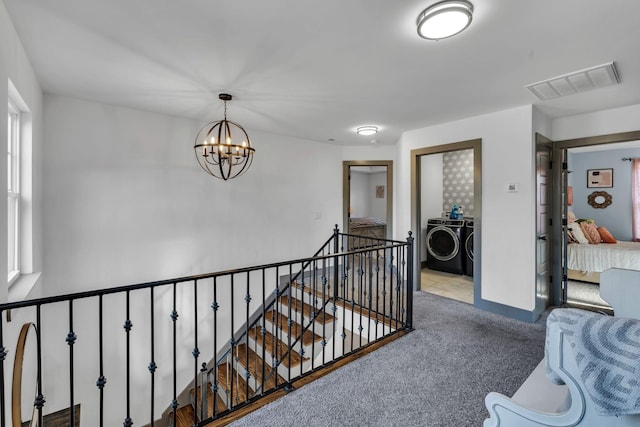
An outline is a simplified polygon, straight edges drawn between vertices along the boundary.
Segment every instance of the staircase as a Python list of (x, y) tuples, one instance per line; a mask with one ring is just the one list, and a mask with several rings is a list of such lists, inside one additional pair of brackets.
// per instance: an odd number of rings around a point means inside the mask
[[(380, 280), (388, 280), (383, 270), (365, 269), (362, 265), (363, 260), (370, 262), (370, 256), (361, 254), (358, 258), (353, 257), (350, 267), (347, 262), (337, 281), (328, 280), (326, 276), (305, 278), (310, 285), (300, 281), (293, 281), (277, 294), (258, 319), (239, 329), (244, 331), (233, 345), (229, 344), (223, 354), (202, 377), (201, 383), (208, 383), (206, 405), (203, 401), (199, 386), (192, 385), (190, 391), (190, 401), (177, 409), (174, 421), (173, 411), (169, 412), (167, 425), (171, 427), (188, 427), (205, 424), (259, 399), (269, 393), (278, 389), (290, 390), (294, 380), (404, 327), (397, 319), (403, 316), (393, 310), (401, 310), (400, 301), (393, 298), (395, 288), (387, 284), (381, 288)], [(369, 280), (364, 280), (365, 271), (369, 272)], [(337, 282), (338, 290), (332, 285)]]
[[(209, 369), (203, 377), (208, 379), (206, 411), (203, 411), (201, 387), (191, 387), (190, 392), (190, 399), (189, 403), (177, 409), (174, 423), (173, 411), (169, 412), (168, 425), (172, 427), (190, 427), (209, 418), (216, 418), (232, 409), (245, 405), (276, 389), (290, 386), (292, 380), (321, 365), (325, 348), (333, 339), (336, 326), (336, 317), (328, 313), (327, 304), (333, 311), (335, 306), (329, 303), (329, 298), (323, 299), (322, 292), (306, 287), (294, 281), (273, 303), (258, 320), (252, 323), (238, 342), (228, 346), (223, 357), (219, 359), (215, 369)], [(329, 355), (324, 355), (325, 364), (329, 359)], [(320, 357), (320, 362), (314, 362), (314, 358)], [(342, 344), (338, 350), (342, 355)], [(216, 404), (214, 409), (214, 395)]]
[[(42, 426), (44, 417), (59, 408), (89, 407), (82, 417), (86, 425), (196, 426), (222, 425), (368, 352), (401, 335), (396, 332), (412, 329), (412, 280), (413, 240), (410, 235), (406, 242), (359, 237), (357, 248), (351, 235), (340, 233), (336, 226), (331, 236), (312, 257), (198, 275), (0, 304), (0, 320), (6, 318), (14, 321), (0, 321), (0, 395), (6, 395), (12, 378), (2, 374), (10, 369), (12, 361), (7, 359), (23, 327), (31, 324), (36, 331), (31, 354), (36, 385), (35, 398), (23, 404), (34, 408), (34, 419)], [(95, 357), (78, 357), (77, 345), (82, 350), (89, 348), (98, 350)], [(6, 401), (0, 401), (0, 419), (14, 410)], [(65, 411), (69, 425), (75, 425), (77, 418), (74, 411)]]

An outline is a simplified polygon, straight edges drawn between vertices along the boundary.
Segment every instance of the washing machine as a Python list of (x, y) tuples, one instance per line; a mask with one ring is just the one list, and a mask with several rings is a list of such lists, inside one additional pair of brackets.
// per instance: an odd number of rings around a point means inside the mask
[(465, 257), (463, 245), (464, 245), (465, 221), (439, 218), (435, 218), (427, 220), (426, 248), (427, 247), (426, 267), (430, 269), (461, 275), (465, 273)]
[(474, 253), (474, 223), (473, 218), (465, 218), (465, 243), (464, 241), (465, 275), (473, 277)]

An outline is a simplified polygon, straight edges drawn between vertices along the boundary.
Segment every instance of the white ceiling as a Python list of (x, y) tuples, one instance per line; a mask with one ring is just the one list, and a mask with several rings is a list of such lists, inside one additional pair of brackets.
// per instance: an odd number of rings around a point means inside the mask
[[(233, 94), (228, 117), (247, 128), (323, 142), (334, 139), (334, 144), (367, 145), (373, 137), (380, 144), (394, 144), (403, 131), (532, 103), (552, 117), (556, 117), (640, 103), (640, 1), (630, 0), (471, 0), (476, 8), (471, 26), (459, 36), (437, 42), (418, 38), (414, 21), (419, 13), (436, 0), (327, 0), (321, 1), (299, 0), (4, 0), (44, 89), (48, 92), (201, 120), (221, 119), (223, 103), (216, 98), (221, 91)], [(622, 84), (541, 103), (524, 85), (610, 61), (615, 61)], [(375, 137), (356, 136), (354, 129), (363, 124), (375, 124), (382, 129)]]

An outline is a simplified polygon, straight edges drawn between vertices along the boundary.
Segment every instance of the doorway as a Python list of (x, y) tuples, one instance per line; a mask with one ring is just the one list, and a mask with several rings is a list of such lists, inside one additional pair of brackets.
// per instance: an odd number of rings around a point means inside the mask
[[(640, 146), (640, 131), (620, 133), (554, 142), (553, 157), (563, 159), (552, 166), (554, 181), (560, 184), (553, 186), (553, 217), (563, 219), (553, 224), (553, 289), (554, 305), (565, 304), (598, 310), (608, 310), (608, 305), (599, 297), (599, 272), (594, 266), (592, 272), (586, 265), (576, 269), (576, 248), (592, 248), (596, 246), (569, 246), (567, 228), (573, 228), (573, 218), (592, 221), (597, 225), (612, 228), (620, 240), (628, 240), (630, 233), (629, 227), (625, 226), (617, 231), (626, 214), (627, 218), (630, 212), (622, 205), (630, 199), (630, 194), (624, 192), (624, 168), (623, 155), (635, 155), (627, 149)], [(588, 181), (588, 171), (604, 169), (612, 169), (616, 185), (604, 188), (591, 187)], [(595, 191), (616, 192), (613, 204), (605, 209), (595, 209), (587, 204), (588, 197)], [(618, 207), (625, 212), (619, 219), (614, 211)], [(575, 252), (568, 254), (569, 248)], [(591, 274), (583, 274), (583, 269)], [(621, 191), (625, 194), (617, 194)]]
[(416, 231), (414, 274), (416, 289), (473, 304), (480, 298), (480, 277), (481, 171), (481, 139), (412, 150), (412, 229)]
[(379, 161), (343, 161), (343, 229), (346, 233), (359, 235), (365, 239), (369, 238), (378, 239), (391, 239), (393, 234), (392, 226), (393, 222), (393, 162), (389, 160)]

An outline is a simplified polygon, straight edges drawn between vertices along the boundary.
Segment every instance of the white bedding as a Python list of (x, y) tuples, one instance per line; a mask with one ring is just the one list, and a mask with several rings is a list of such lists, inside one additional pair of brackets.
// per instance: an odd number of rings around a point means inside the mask
[(569, 269), (585, 272), (602, 272), (613, 267), (634, 270), (640, 270), (640, 242), (631, 242), (619, 241), (615, 244), (607, 244), (603, 243), (597, 244), (568, 244), (567, 265)]

